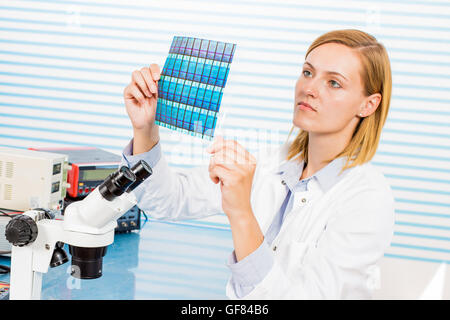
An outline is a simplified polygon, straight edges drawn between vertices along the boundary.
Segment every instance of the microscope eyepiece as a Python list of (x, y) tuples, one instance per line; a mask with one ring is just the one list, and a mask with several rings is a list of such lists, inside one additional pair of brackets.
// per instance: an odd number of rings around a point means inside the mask
[(111, 201), (116, 197), (122, 195), (129, 187), (132, 184), (136, 181), (136, 177), (134, 173), (126, 166), (122, 166), (119, 170), (109, 175), (103, 182), (99, 187), (99, 191), (104, 198)]
[(115, 184), (119, 187), (122, 188), (126, 186), (127, 187), (136, 180), (136, 176), (135, 175), (128, 167), (124, 166), (122, 166), (117, 173), (115, 180)]
[(131, 192), (133, 190), (138, 186), (153, 173), (151, 167), (143, 160), (141, 160), (135, 164), (131, 169), (132, 173), (133, 172), (136, 177), (136, 181), (128, 188), (127, 192)]

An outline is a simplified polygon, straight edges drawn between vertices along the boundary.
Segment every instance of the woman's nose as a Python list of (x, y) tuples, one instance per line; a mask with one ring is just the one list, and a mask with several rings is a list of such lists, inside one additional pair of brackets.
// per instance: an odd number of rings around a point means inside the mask
[(304, 84), (303, 88), (305, 95), (313, 97), (317, 97), (318, 89), (317, 91), (317, 86), (314, 80), (311, 79)]
[(313, 97), (313, 98), (317, 97), (318, 91), (317, 84), (315, 80), (316, 79), (307, 79), (306, 81), (302, 81), (302, 83), (299, 83), (300, 90), (302, 91), (303, 95)]

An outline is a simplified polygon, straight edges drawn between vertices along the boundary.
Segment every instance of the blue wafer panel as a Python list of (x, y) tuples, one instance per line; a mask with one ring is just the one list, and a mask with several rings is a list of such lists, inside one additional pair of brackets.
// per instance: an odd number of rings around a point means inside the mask
[(158, 83), (158, 100), (156, 118), (156, 124), (175, 130), (208, 139), (213, 138), (224, 87), (225, 87), (230, 65), (232, 61), (236, 46), (235, 44), (188, 37), (180, 37), (176, 36), (173, 40)]

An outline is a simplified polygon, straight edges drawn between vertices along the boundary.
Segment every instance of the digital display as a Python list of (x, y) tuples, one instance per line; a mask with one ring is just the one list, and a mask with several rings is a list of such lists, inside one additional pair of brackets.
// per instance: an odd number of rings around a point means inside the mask
[(56, 163), (58, 164), (54, 164), (53, 167), (53, 175), (59, 174), (61, 171), (61, 167), (62, 167), (61, 163)]
[(84, 170), (80, 171), (80, 176), (79, 181), (101, 181), (107, 178), (109, 174), (113, 173), (113, 172), (117, 171), (117, 168), (109, 168), (107, 169), (102, 169)]
[(54, 193), (59, 191), (60, 185), (59, 181), (57, 182), (52, 183), (51, 189), (51, 193)]

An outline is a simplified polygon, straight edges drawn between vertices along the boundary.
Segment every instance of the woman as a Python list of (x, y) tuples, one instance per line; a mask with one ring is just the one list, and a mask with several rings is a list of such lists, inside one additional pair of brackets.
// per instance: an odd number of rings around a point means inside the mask
[(123, 163), (130, 165), (144, 158), (154, 169), (154, 175), (135, 191), (141, 209), (145, 210), (155, 218), (168, 219), (191, 219), (224, 212), (229, 219), (234, 247), (228, 264), (232, 274), (227, 284), (226, 293), (231, 298), (269, 299), (370, 299), (374, 285), (374, 268), (390, 241), (393, 232), (394, 202), (391, 189), (384, 176), (370, 162), (376, 151), (388, 112), (391, 92), (391, 73), (389, 59), (385, 48), (372, 36), (357, 30), (340, 30), (327, 33), (315, 40), (307, 51), (303, 68), (295, 87), (293, 123), (300, 131), (292, 143), (282, 146), (277, 154), (256, 159), (238, 143), (217, 138), (207, 150), (211, 154), (210, 167), (172, 172), (160, 150), (158, 126), (154, 124), (157, 101), (157, 84), (160, 69), (155, 65), (133, 72), (131, 83), (125, 88), (124, 95), (127, 111), (134, 127), (134, 138), (123, 151)]

